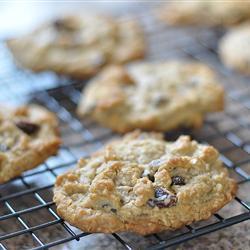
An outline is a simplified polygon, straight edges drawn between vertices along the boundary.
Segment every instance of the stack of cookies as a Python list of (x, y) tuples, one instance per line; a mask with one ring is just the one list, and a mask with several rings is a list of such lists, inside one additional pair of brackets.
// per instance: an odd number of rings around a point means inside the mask
[[(51, 70), (57, 73), (80, 79), (93, 77), (83, 91), (77, 110), (79, 117), (87, 117), (106, 127), (120, 133), (128, 133), (119, 140), (109, 143), (102, 149), (88, 158), (81, 159), (75, 168), (57, 177), (54, 192), (54, 199), (59, 215), (71, 224), (87, 232), (102, 232), (107, 233), (130, 231), (145, 235), (169, 229), (176, 229), (196, 221), (206, 219), (234, 198), (237, 189), (236, 182), (228, 177), (228, 172), (219, 158), (219, 152), (211, 146), (199, 144), (188, 136), (180, 136), (175, 142), (166, 142), (161, 134), (152, 131), (165, 132), (184, 127), (196, 129), (202, 126), (204, 116), (210, 112), (222, 111), (224, 104), (224, 91), (215, 74), (208, 66), (198, 62), (174, 60), (159, 62), (131, 62), (137, 59), (142, 59), (146, 51), (145, 40), (139, 24), (129, 21), (119, 21), (110, 17), (98, 15), (85, 15), (64, 17), (45, 24), (26, 36), (8, 41), (8, 45), (19, 65), (35, 71)], [(9, 110), (11, 112), (0, 112), (0, 182), (5, 182), (38, 165), (51, 155), (56, 153), (61, 142), (58, 133), (58, 121), (54, 114), (41, 107), (32, 105)], [(199, 18), (191, 19), (192, 9), (188, 4), (185, 8), (188, 12), (183, 14), (184, 10), (175, 12), (179, 17), (167, 16), (173, 24), (177, 20), (183, 22), (196, 23)], [(248, 16), (245, 9), (240, 8), (236, 13), (242, 12), (242, 16), (234, 15), (231, 20), (225, 12), (222, 18), (228, 25)], [(230, 4), (229, 9), (234, 9)]]

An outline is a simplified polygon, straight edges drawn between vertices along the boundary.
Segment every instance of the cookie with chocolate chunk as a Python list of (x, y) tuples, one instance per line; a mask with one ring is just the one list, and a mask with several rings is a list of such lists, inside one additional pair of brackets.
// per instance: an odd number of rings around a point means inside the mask
[(30, 105), (16, 108), (12, 108), (1, 106), (0, 115), (0, 183), (3, 183), (11, 179), (20, 175), (25, 171), (33, 168), (45, 161), (49, 156), (54, 155), (57, 151), (61, 142), (58, 133), (58, 121), (54, 114), (43, 108), (37, 105)]
[(65, 16), (53, 21), (46, 23), (29, 34), (18, 38), (9, 40), (7, 43), (16, 60), (22, 66), (37, 71), (53, 71), (59, 74), (67, 75), (73, 78), (77, 78), (81, 79), (90, 77), (96, 73), (105, 65), (112, 63), (123, 63), (144, 57), (144, 40), (141, 29), (135, 20), (117, 20), (107, 16), (86, 13), (81, 15), (69, 16)]
[(206, 113), (223, 110), (224, 93), (223, 89), (220, 85), (213, 71), (207, 66), (203, 64), (191, 61), (171, 61), (148, 63), (136, 63), (125, 66), (112, 66), (105, 69), (94, 79), (89, 84), (84, 90), (77, 111), (80, 116), (87, 116), (105, 126), (110, 128), (115, 131), (122, 132), (132, 131), (133, 129), (137, 129), (157, 131), (167, 131), (181, 127), (198, 127), (202, 125), (203, 119)]
[(89, 158), (81, 159), (76, 168), (57, 177), (54, 192), (54, 199), (59, 215), (69, 223), (86, 232), (96, 232), (111, 233), (125, 231), (131, 231), (144, 235), (158, 232), (169, 229), (176, 229), (196, 221), (207, 219), (226, 204), (233, 199), (237, 189), (235, 181), (228, 176), (228, 172), (220, 160), (218, 151), (211, 146), (199, 144), (186, 136), (180, 136), (175, 142), (165, 142), (160, 134), (151, 133), (142, 133), (135, 131), (121, 139), (110, 143)]

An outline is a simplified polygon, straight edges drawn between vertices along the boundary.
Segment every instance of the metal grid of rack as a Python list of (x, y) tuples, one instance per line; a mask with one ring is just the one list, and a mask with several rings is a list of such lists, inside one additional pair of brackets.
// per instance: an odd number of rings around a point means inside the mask
[[(57, 175), (74, 166), (78, 158), (87, 156), (100, 147), (108, 140), (118, 135), (109, 130), (101, 127), (94, 123), (85, 119), (80, 121), (74, 112), (85, 82), (75, 82), (65, 79), (59, 79), (50, 73), (35, 76), (28, 72), (17, 70), (10, 61), (10, 56), (7, 52), (0, 54), (1, 63), (5, 63), (6, 69), (2, 75), (0, 89), (0, 101), (7, 100), (15, 102), (33, 102), (42, 104), (57, 114), (60, 120), (61, 133), (64, 143), (57, 156), (52, 157), (35, 169), (26, 172), (20, 177), (0, 186), (0, 248), (5, 249), (12, 249), (13, 241), (23, 249), (29, 248), (40, 249), (46, 249), (75, 239), (84, 241), (89, 234), (80, 231), (63, 221), (56, 213), (55, 207), (52, 201), (52, 194), (53, 184)], [(132, 240), (125, 234), (113, 234), (114, 239), (118, 240), (125, 249), (138, 249), (137, 241), (147, 241), (147, 249), (160, 249), (172, 246), (188, 240), (244, 221), (250, 218), (250, 200), (240, 193), (241, 186), (247, 185), (249, 189), (250, 163), (250, 93), (249, 79), (226, 69), (219, 61), (216, 48), (217, 40), (224, 31), (193, 28), (177, 28), (167, 27), (155, 19), (153, 15), (143, 14), (136, 17), (141, 23), (145, 30), (148, 41), (149, 52), (147, 59), (155, 60), (173, 58), (190, 58), (206, 63), (216, 71), (226, 90), (226, 109), (223, 113), (209, 115), (202, 129), (195, 131), (178, 131), (166, 134), (166, 138), (175, 139), (179, 134), (188, 133), (196, 140), (214, 145), (220, 150), (222, 160), (229, 169), (231, 175), (238, 180), (239, 192), (233, 203), (238, 207), (237, 214), (232, 214), (229, 208), (225, 214), (220, 211), (207, 221), (193, 224), (171, 233), (154, 234), (149, 237), (142, 237), (133, 235)], [(51, 84), (43, 85), (45, 77)], [(27, 89), (25, 93), (18, 90), (23, 88)]]

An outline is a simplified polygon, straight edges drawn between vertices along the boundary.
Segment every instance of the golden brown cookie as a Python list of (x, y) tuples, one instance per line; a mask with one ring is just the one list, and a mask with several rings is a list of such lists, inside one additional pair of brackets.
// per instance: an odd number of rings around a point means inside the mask
[(21, 66), (37, 71), (53, 71), (59, 74), (68, 75), (74, 78), (86, 78), (92, 76), (97, 72), (105, 65), (112, 63), (123, 63), (144, 57), (144, 40), (141, 29), (135, 21), (119, 21), (110, 17), (92, 14), (82, 14), (84, 15), (66, 16), (43, 25), (28, 35), (8, 41), (8, 45), (17, 61)]
[(205, 65), (193, 62), (175, 61), (168, 61), (159, 63), (139, 63), (133, 64), (128, 67), (122, 66), (114, 66), (104, 69), (102, 73), (92, 80), (83, 92), (77, 111), (80, 116), (87, 116), (105, 126), (119, 132), (126, 132), (137, 128), (145, 130), (163, 131), (167, 131), (181, 126), (186, 127), (197, 127), (201, 125), (205, 114), (209, 112), (219, 111), (223, 109), (223, 89), (218, 83), (213, 71)]
[(203, 0), (195, 0), (181, 1), (171, 1), (159, 10), (159, 15), (161, 19), (169, 24), (174, 25), (194, 25), (217, 26), (225, 26), (237, 24), (243, 21), (250, 19), (250, 0), (237, 0), (225, 1)]
[(169, 229), (176, 229), (196, 221), (207, 219), (226, 204), (234, 197), (237, 187), (235, 181), (228, 177), (228, 172), (219, 159), (219, 152), (211, 146), (199, 144), (186, 136), (180, 136), (176, 142), (167, 142), (163, 140), (160, 134), (141, 133), (136, 131), (115, 142), (110, 143), (103, 149), (89, 158), (80, 160), (76, 168), (57, 177), (54, 192), (54, 200), (56, 204), (58, 214), (69, 223), (86, 232), (96, 232), (111, 233), (125, 231), (131, 231), (144, 235), (158, 232)]
[(53, 114), (46, 109), (36, 105), (30, 105), (17, 108), (7, 108), (1, 105), (0, 116), (0, 183), (3, 183), (11, 179), (20, 175), (25, 171), (33, 168), (45, 161), (50, 156), (56, 154), (61, 142), (58, 136), (58, 121), (54, 114)]
[(225, 35), (221, 40), (219, 43), (219, 54), (221, 59), (224, 64), (230, 68), (245, 74), (250, 74), (250, 23), (249, 23), (234, 28), (229, 31)]

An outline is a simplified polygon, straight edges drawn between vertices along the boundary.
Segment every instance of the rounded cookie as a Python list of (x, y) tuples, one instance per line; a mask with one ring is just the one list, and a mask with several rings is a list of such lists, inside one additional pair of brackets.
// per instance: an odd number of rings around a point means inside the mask
[(234, 69), (242, 73), (246, 74), (250, 74), (250, 23), (239, 26), (232, 29), (227, 33), (225, 35), (221, 40), (219, 43), (219, 55), (223, 63), (230, 68)]
[(104, 69), (102, 73), (92, 80), (83, 92), (77, 111), (80, 116), (88, 116), (102, 124), (118, 132), (126, 132), (137, 128), (145, 130), (166, 131), (182, 126), (188, 127), (192, 126), (197, 127), (201, 125), (205, 113), (215, 111), (223, 110), (223, 88), (218, 84), (214, 74), (207, 66), (199, 63), (179, 61), (167, 61), (158, 63), (139, 63), (133, 64), (127, 67), (123, 66), (112, 66)]
[(110, 17), (94, 14), (83, 14), (85, 15), (66, 16), (43, 25), (28, 35), (15, 39), (9, 40), (7, 43), (14, 56), (19, 64), (35, 71), (53, 71), (59, 74), (69, 75), (74, 78), (86, 78), (92, 76), (97, 72), (105, 65), (112, 63), (123, 63), (144, 57), (144, 41), (141, 29), (135, 21), (119, 21)]
[(1, 106), (0, 117), (0, 183), (3, 183), (11, 179), (20, 175), (25, 171), (33, 168), (44, 162), (48, 157), (56, 153), (61, 143), (58, 133), (58, 121), (54, 114), (53, 114), (44, 108), (37, 105), (30, 105), (16, 108), (12, 108)]
[(111, 233), (125, 231), (131, 231), (144, 235), (158, 232), (169, 229), (176, 229), (196, 221), (207, 219), (226, 204), (234, 197), (237, 187), (235, 181), (228, 177), (228, 172), (219, 159), (219, 152), (211, 146), (198, 144), (187, 136), (181, 136), (174, 142), (165, 142), (159, 134), (142, 133), (135, 131), (122, 139), (111, 143), (90, 158), (80, 160), (76, 168), (57, 177), (54, 192), (54, 200), (56, 204), (58, 214), (68, 222), (86, 232), (94, 232)]
[(225, 26), (237, 24), (243, 21), (250, 19), (250, 0), (221, 1), (201, 0), (192, 0), (190, 1), (171, 1), (159, 10), (159, 15), (161, 19), (169, 24), (174, 25), (194, 25), (217, 26)]

